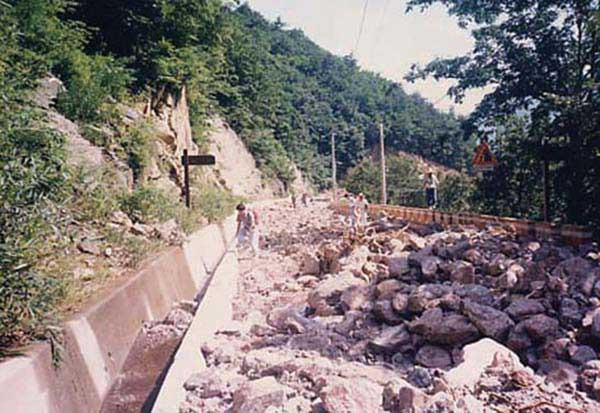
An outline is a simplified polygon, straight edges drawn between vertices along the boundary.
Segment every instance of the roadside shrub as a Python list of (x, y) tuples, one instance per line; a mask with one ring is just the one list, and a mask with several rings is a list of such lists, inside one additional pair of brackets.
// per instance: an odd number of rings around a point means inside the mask
[(242, 198), (233, 196), (230, 192), (222, 189), (211, 187), (205, 187), (195, 191), (198, 193), (193, 196), (193, 207), (198, 209), (203, 217), (205, 217), (210, 222), (215, 222), (225, 218), (234, 212), (236, 204), (242, 201)]
[(28, 337), (41, 335), (45, 328), (47, 318), (52, 314), (56, 301), (60, 298), (62, 290), (60, 283), (37, 271), (35, 264), (48, 248), (49, 242), (61, 225), (60, 206), (66, 195), (65, 187), (68, 177), (65, 157), (63, 136), (41, 126), (41, 116), (31, 109), (20, 109), (12, 113), (10, 122), (0, 114), (0, 186), (3, 192), (0, 204), (0, 356), (3, 348), (22, 343)]
[(126, 213), (135, 221), (150, 224), (163, 222), (178, 216), (178, 210), (181, 206), (179, 201), (169, 196), (165, 191), (158, 188), (148, 186), (144, 186), (136, 189), (130, 194), (121, 195), (119, 199), (120, 208)]

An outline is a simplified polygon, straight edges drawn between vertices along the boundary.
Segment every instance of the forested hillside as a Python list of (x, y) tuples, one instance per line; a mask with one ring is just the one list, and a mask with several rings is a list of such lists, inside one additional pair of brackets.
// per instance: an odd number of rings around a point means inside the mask
[(71, 14), (72, 18), (94, 28), (88, 50), (121, 57), (127, 67), (133, 69), (134, 89), (140, 93), (145, 87), (158, 94), (164, 88), (176, 88), (185, 82), (192, 91), (197, 136), (200, 140), (204, 117), (213, 112), (222, 113), (237, 132), (241, 133), (265, 170), (285, 180), (290, 178), (289, 160), (296, 162), (315, 184), (325, 185), (329, 175), (329, 137), (333, 131), (337, 134), (340, 169), (341, 173), (358, 162), (379, 138), (378, 121), (384, 121), (389, 148), (414, 152), (444, 164), (460, 167), (465, 161), (464, 143), (456, 116), (441, 113), (419, 96), (408, 96), (399, 85), (372, 73), (362, 71), (351, 57), (337, 57), (319, 47), (298, 30), (287, 30), (282, 22), (270, 23), (247, 6), (231, 9), (220, 6), (218, 1), (185, 1), (172, 5), (152, 6), (150, 1), (138, 6), (118, 1), (98, 2), (84, 0)]

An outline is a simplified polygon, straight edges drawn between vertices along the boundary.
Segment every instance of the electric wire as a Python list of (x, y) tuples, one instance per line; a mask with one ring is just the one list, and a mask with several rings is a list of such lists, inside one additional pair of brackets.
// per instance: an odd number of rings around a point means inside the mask
[(354, 56), (358, 50), (362, 36), (366, 19), (367, 10), (368, 8), (369, 0), (365, 0), (364, 6), (363, 8), (361, 21), (358, 35), (356, 43), (353, 51), (352, 54)]

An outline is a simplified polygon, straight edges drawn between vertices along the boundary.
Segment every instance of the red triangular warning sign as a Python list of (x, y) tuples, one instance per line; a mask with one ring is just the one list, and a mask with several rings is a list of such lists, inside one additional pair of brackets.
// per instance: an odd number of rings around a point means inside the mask
[(475, 155), (472, 162), (474, 169), (480, 171), (489, 171), (494, 169), (498, 165), (498, 161), (494, 154), (491, 151), (487, 142), (483, 141), (479, 146)]

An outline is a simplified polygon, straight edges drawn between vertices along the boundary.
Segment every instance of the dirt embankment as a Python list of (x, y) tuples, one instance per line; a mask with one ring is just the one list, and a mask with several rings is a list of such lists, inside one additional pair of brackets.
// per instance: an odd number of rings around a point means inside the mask
[(236, 321), (201, 346), (209, 367), (186, 380), (187, 400), (180, 408), (184, 413), (209, 412), (489, 412), (600, 412), (600, 273), (600, 254), (597, 246), (590, 245), (575, 249), (551, 242), (517, 239), (513, 234), (497, 228), (481, 231), (469, 228), (444, 229), (431, 227), (415, 231), (404, 222), (380, 221), (369, 230), (368, 235), (350, 236), (340, 217), (334, 215), (324, 203), (297, 210), (283, 204), (261, 211), (263, 226), (263, 252), (256, 258), (243, 259), (239, 291), (234, 304)]

